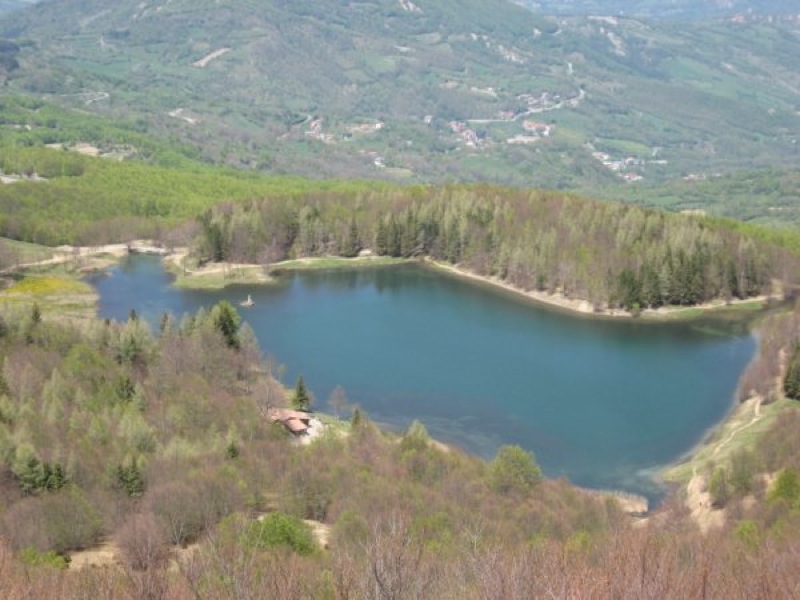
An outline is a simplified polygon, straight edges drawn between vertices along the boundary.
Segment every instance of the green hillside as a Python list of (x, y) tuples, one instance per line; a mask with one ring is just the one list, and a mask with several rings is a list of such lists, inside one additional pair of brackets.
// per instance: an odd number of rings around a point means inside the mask
[(794, 142), (800, 135), (796, 90), (800, 88), (800, 43), (790, 22), (676, 24), (590, 18), (552, 19), (502, 1), (459, 3), (432, 0), (409, 4), (387, 0), (357, 3), (204, 2), (180, 0), (147, 4), (64, 1), (43, 3), (7, 17), (0, 25), (0, 35), (20, 45), (19, 68), (6, 75), (7, 90), (35, 94), (78, 109), (134, 120), (150, 131), (199, 147), (206, 159), (271, 172), (420, 181), (482, 180), (554, 188), (622, 188), (626, 178), (651, 182), (750, 168), (798, 166)]

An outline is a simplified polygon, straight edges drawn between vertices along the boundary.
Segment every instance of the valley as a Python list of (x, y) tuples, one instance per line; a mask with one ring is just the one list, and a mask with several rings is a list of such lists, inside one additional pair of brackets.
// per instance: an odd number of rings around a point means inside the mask
[[(495, 1), (491, 7), (473, 4), (458, 11), (440, 3), (420, 3), (416, 11), (386, 0), (324, 10), (302, 5), (270, 5), (257, 12), (245, 2), (235, 9), (178, 2), (120, 5), (110, 11), (92, 3), (81, 10), (92, 18), (76, 19), (67, 2), (13, 14), (0, 33), (11, 40), (39, 39), (18, 54), (19, 67), (7, 76), (12, 90), (29, 93), (106, 115), (147, 121), (150, 133), (173, 136), (200, 149), (205, 159), (268, 172), (321, 176), (341, 175), (418, 182), (458, 180), (624, 193), (629, 183), (661, 183), (692, 175), (709, 177), (745, 168), (796, 166), (793, 140), (798, 137), (797, 76), (797, 31), (791, 22), (654, 23), (615, 17), (551, 17)], [(629, 163), (624, 178), (593, 159), (592, 153), (604, 153)], [(169, 48), (153, 43), (164, 29), (171, 39), (192, 41)], [(297, 45), (310, 34), (321, 43), (313, 48)], [(368, 132), (361, 127), (377, 123), (382, 127)], [(70, 34), (54, 34), (52, 27), (63, 28)], [(285, 23), (280, 33), (271, 23)], [(526, 127), (524, 117), (538, 117)]]
[(800, 154), (800, 13), (790, 0), (538, 0), (367, 0), (360, 2), (213, 0), (0, 0), (0, 599), (229, 600), (472, 600), (697, 598), (787, 600), (800, 597), (800, 437)]

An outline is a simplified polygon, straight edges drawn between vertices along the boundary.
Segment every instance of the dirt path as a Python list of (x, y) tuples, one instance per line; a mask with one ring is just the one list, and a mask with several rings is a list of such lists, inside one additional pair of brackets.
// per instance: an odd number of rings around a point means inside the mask
[[(703, 533), (713, 528), (720, 528), (725, 522), (726, 510), (714, 508), (710, 494), (707, 489), (707, 478), (698, 472), (698, 466), (694, 465), (691, 478), (686, 489), (686, 505), (691, 512), (692, 517)], [(739, 423), (730, 430), (724, 438), (714, 444), (710, 454), (710, 458), (716, 457), (724, 449), (740, 434), (747, 429), (755, 425), (762, 417), (761, 406), (764, 399), (760, 396), (756, 396), (744, 402), (736, 418)]]
[(751, 427), (761, 419), (761, 405), (763, 401), (762, 396), (756, 396), (743, 403), (745, 404), (753, 404), (753, 415), (751, 419), (745, 423), (731, 430), (726, 437), (715, 446), (711, 455), (713, 457), (715, 456), (742, 431)]
[(722, 527), (725, 522), (725, 509), (715, 509), (712, 504), (710, 493), (706, 490), (707, 486), (705, 477), (695, 472), (686, 489), (686, 505), (691, 512), (691, 516), (700, 529), (705, 535), (709, 530)]

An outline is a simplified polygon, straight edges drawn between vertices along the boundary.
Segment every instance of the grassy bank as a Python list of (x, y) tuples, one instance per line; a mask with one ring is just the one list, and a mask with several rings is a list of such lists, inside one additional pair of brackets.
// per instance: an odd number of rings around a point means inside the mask
[(328, 270), (381, 267), (412, 262), (408, 259), (385, 257), (368, 257), (350, 258), (334, 257), (304, 258), (279, 262), (268, 265), (221, 263), (209, 263), (200, 267), (196, 260), (182, 255), (176, 255), (164, 261), (165, 268), (175, 276), (174, 286), (185, 289), (221, 289), (231, 285), (261, 285), (273, 282), (278, 274), (293, 271)]
[(743, 450), (754, 448), (762, 437), (768, 432), (780, 413), (796, 403), (784, 398), (767, 405), (761, 404), (760, 399), (754, 398), (737, 405), (719, 427), (690, 452), (685, 460), (664, 469), (661, 475), (665, 481), (687, 484), (694, 474), (703, 472), (713, 465), (728, 464), (732, 455)]
[(93, 287), (81, 279), (82, 274), (73, 270), (65, 269), (63, 265), (27, 269), (8, 278), (9, 286), (0, 291), (0, 304), (13, 312), (22, 312), (33, 309), (34, 304), (38, 306), (43, 316), (61, 319), (90, 319), (96, 316), (97, 295)]
[(355, 258), (333, 257), (305, 258), (284, 261), (270, 265), (270, 272), (277, 273), (284, 271), (313, 270), (327, 270), (331, 269), (375, 267), (395, 265), (413, 262), (413, 259), (399, 258), (384, 256), (368, 256)]

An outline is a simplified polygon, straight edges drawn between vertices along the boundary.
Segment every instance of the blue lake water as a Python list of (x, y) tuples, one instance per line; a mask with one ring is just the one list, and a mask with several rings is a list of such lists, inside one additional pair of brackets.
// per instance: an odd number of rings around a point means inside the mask
[(286, 367), (285, 380), (291, 385), (301, 372), (323, 411), (332, 388), (338, 385), (377, 422), (399, 429), (419, 418), (434, 436), (489, 459), (501, 444), (518, 444), (533, 452), (548, 477), (564, 476), (582, 486), (625, 490), (658, 499), (663, 492), (650, 476), (656, 469), (686, 453), (731, 409), (738, 379), (755, 351), (754, 337), (699, 323), (662, 324), (582, 318), (539, 306), (517, 296), (416, 266), (286, 274), (276, 285), (233, 287), (220, 291), (176, 290), (155, 257), (130, 257), (104, 277), (93, 278), (100, 295), (100, 316), (124, 320), (132, 308), (153, 324), (165, 310), (180, 316), (225, 299), (237, 304), (251, 293), (255, 306), (240, 313), (257, 334), (262, 350)]

